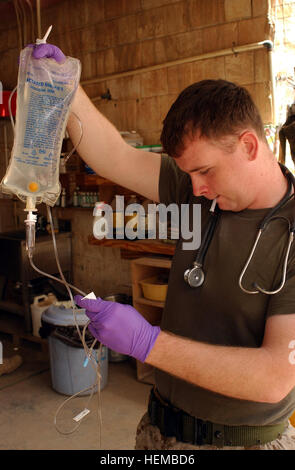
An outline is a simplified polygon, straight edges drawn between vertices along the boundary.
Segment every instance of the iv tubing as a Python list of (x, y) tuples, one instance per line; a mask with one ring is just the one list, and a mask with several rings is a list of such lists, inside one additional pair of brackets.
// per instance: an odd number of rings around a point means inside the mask
[(8, 103), (9, 112), (11, 123), (13, 129), (13, 133), (15, 130), (15, 124), (13, 119), (11, 107), (11, 103), (12, 97), (16, 90), (17, 90), (17, 86), (15, 86), (15, 87), (12, 91), (9, 96)]
[[(55, 414), (54, 421), (55, 426), (58, 432), (65, 435), (71, 434), (77, 430), (83, 420), (81, 420), (69, 431), (65, 431), (60, 429), (57, 424), (57, 416), (66, 403), (75, 397), (86, 391), (92, 390), (87, 402), (86, 409), (92, 398), (97, 384), (98, 388), (98, 417), (101, 431), (102, 422), (100, 408), (101, 410), (100, 401), (100, 385), (101, 375), (98, 369), (98, 365), (101, 357), (102, 344), (100, 344), (98, 356), (98, 364), (92, 356), (93, 349), (97, 341), (96, 338), (89, 349), (85, 340), (86, 330), (90, 322), (89, 322), (84, 326), (82, 335), (76, 317), (76, 308), (70, 287), (81, 293), (85, 297), (85, 293), (68, 283), (65, 278), (60, 265), (55, 236), (54, 229), (50, 208), (47, 204), (47, 213), (50, 224), (53, 244), (56, 261), (61, 279), (44, 272), (37, 268), (33, 262), (32, 253), (28, 253), (31, 266), (38, 272), (43, 275), (51, 278), (65, 285), (72, 302), (73, 315), (76, 327), (87, 358), (90, 362), (96, 373), (97, 377), (94, 384), (82, 390), (68, 398), (60, 405)], [(100, 444), (101, 442), (101, 432), (100, 433)]]
[[(86, 391), (91, 390), (90, 396), (84, 409), (88, 406), (93, 396), (97, 384), (98, 402), (98, 409), (99, 429), (101, 430), (102, 425), (100, 391), (100, 385), (101, 375), (98, 369), (98, 365), (100, 361), (102, 348), (102, 344), (100, 344), (98, 355), (97, 364), (92, 355), (94, 347), (97, 341), (96, 338), (89, 349), (85, 340), (86, 330), (90, 322), (90, 321), (84, 326), (82, 335), (76, 317), (76, 308), (70, 287), (71, 287), (85, 297), (86, 295), (83, 291), (68, 283), (65, 278), (60, 265), (55, 236), (54, 229), (50, 208), (47, 204), (47, 213), (51, 228), (52, 238), (55, 256), (57, 265), (61, 279), (60, 279), (45, 272), (36, 267), (33, 261), (33, 254), (35, 243), (35, 230), (36, 216), (29, 210), (28, 219), (33, 215), (32, 220), (25, 220), (27, 228), (29, 222), (29, 232), (27, 229), (26, 234), (32, 234), (34, 230), (34, 236), (32, 239), (29, 235), (29, 240), (26, 241), (27, 245), (27, 250), (29, 261), (33, 269), (45, 276), (64, 284), (69, 294), (72, 303), (73, 315), (75, 324), (88, 361), (90, 360), (92, 367), (93, 367), (97, 377), (93, 385), (82, 390), (68, 398), (60, 405), (55, 414), (54, 419), (54, 424), (58, 432), (65, 435), (71, 434), (77, 430), (80, 425), (82, 420), (78, 421), (76, 425), (69, 431), (64, 431), (59, 428), (57, 424), (57, 416), (66, 403), (75, 397)], [(100, 446), (101, 448), (101, 431), (99, 434)], [(30, 210), (31, 209), (30, 205), (31, 201), (29, 203)]]
[(81, 131), (79, 140), (78, 142), (69, 153), (65, 158), (63, 164), (64, 165), (66, 164), (69, 159), (79, 146), (81, 142), (83, 135), (83, 130), (81, 121), (77, 114), (72, 111), (69, 112), (74, 115), (76, 118), (79, 124), (80, 130)]

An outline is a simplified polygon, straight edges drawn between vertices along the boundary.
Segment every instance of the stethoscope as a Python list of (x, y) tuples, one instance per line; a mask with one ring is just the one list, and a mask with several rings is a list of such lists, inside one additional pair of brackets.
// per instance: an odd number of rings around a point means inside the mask
[[(278, 204), (271, 209), (259, 225), (258, 232), (254, 245), (239, 278), (239, 286), (245, 293), (252, 294), (256, 294), (260, 292), (265, 294), (272, 295), (278, 293), (284, 286), (286, 279), (287, 266), (289, 257), (290, 249), (293, 242), (295, 229), (295, 220), (291, 223), (287, 218), (280, 216), (274, 217), (274, 214), (295, 195), (295, 179), (291, 172), (283, 165), (279, 163), (282, 171), (288, 182), (288, 189), (286, 194)], [(289, 238), (283, 265), (283, 271), (282, 280), (278, 288), (273, 291), (268, 291), (257, 285), (257, 283), (253, 283), (255, 290), (250, 291), (244, 288), (242, 284), (242, 281), (246, 271), (252, 259), (262, 233), (270, 222), (270, 220), (283, 219), (288, 223), (289, 234)], [(205, 277), (203, 266), (205, 257), (209, 246), (212, 239), (217, 222), (221, 212), (214, 199), (209, 210), (210, 214), (210, 218), (207, 226), (196, 258), (191, 269), (187, 269), (184, 273), (184, 280), (188, 283), (190, 287), (199, 287), (204, 283)], [(292, 194), (292, 186), (294, 189), (294, 194)]]

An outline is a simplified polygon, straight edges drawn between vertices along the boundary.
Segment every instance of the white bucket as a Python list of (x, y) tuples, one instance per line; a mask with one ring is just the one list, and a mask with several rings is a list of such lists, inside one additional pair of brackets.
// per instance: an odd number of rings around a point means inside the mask
[(42, 295), (35, 297), (33, 302), (31, 305), (32, 327), (33, 325), (33, 336), (35, 336), (40, 337), (39, 332), (39, 330), (41, 326), (41, 320), (42, 312), (48, 308), (48, 306), (57, 301), (57, 300), (54, 294), (50, 293), (47, 295)]

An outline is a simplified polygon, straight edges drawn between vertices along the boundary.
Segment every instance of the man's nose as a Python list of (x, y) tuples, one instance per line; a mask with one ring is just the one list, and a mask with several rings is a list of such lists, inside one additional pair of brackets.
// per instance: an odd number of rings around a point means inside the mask
[(205, 197), (209, 190), (208, 185), (206, 185), (202, 177), (192, 176), (191, 178), (193, 190), (193, 194), (198, 197), (204, 195)]

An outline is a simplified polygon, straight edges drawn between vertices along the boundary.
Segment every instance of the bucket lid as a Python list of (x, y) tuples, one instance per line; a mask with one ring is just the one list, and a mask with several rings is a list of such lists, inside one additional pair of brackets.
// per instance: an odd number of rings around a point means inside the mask
[[(42, 314), (42, 321), (53, 325), (60, 326), (75, 326), (74, 314), (73, 309), (62, 306), (50, 305)], [(84, 326), (89, 320), (85, 313), (85, 309), (77, 308), (76, 307), (75, 312), (76, 319), (79, 326)]]

